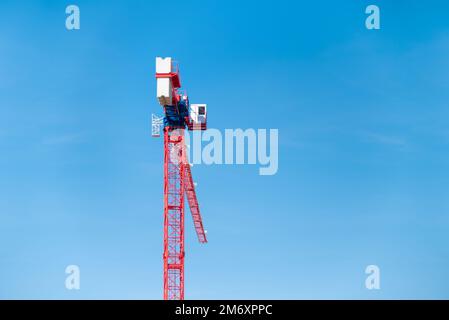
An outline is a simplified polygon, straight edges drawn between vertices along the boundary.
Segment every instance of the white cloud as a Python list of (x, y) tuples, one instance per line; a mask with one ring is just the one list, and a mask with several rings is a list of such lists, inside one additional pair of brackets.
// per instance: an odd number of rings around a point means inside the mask
[(57, 136), (46, 138), (40, 142), (44, 145), (63, 145), (67, 144), (78, 143), (81, 141), (82, 135), (78, 133), (76, 134), (68, 134)]
[(407, 141), (404, 138), (396, 136), (381, 134), (380, 133), (368, 132), (369, 133), (365, 133), (365, 137), (368, 141), (380, 144), (404, 147), (407, 145)]

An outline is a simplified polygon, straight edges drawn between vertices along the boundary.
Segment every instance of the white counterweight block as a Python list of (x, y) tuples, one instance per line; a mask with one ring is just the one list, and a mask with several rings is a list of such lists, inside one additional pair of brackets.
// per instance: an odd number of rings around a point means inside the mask
[(172, 86), (170, 78), (157, 78), (157, 97), (159, 101), (159, 103), (163, 106), (172, 104)]
[[(169, 77), (165, 78), (157, 78), (157, 96), (159, 103), (163, 106), (172, 104), (172, 84)], [(164, 58), (160, 57), (156, 57), (156, 74), (168, 74), (172, 72), (172, 60), (170, 57)]]

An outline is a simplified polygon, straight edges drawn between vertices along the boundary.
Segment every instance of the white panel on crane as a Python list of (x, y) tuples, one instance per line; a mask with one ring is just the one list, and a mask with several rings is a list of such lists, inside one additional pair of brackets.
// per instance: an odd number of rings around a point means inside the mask
[(168, 73), (172, 72), (172, 61), (171, 57), (164, 58), (160, 57), (156, 57), (156, 73)]
[(167, 105), (171, 105), (172, 103), (172, 86), (170, 78), (157, 78), (157, 97), (159, 101), (159, 102), (162, 106)]
[[(157, 78), (157, 96), (159, 103), (163, 106), (172, 104), (172, 84), (170, 78)], [(164, 58), (160, 57), (156, 57), (156, 74), (167, 74), (172, 72), (172, 60), (170, 57)]]

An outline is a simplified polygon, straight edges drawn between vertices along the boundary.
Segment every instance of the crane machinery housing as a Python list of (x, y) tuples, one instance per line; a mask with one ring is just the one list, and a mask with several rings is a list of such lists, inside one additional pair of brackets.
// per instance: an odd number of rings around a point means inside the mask
[(164, 242), (163, 263), (164, 267), (163, 284), (163, 299), (168, 300), (184, 300), (184, 258), (185, 254), (184, 239), (185, 197), (187, 198), (197, 236), (200, 243), (206, 243), (207, 239), (203, 224), (190, 167), (187, 156), (184, 134), (184, 130), (207, 130), (207, 104), (190, 104), (187, 94), (181, 91), (181, 83), (178, 65), (174, 63), (170, 57), (164, 58), (156, 57), (157, 98), (164, 111), (163, 128), (164, 138)]

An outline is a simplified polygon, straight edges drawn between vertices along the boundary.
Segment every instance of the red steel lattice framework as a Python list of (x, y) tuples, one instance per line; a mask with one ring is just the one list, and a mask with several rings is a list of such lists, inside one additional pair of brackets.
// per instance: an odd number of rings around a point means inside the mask
[(183, 187), (184, 181), (184, 173), (182, 161), (183, 146), (184, 142), (183, 130), (172, 130), (168, 127), (164, 129), (164, 300), (180, 300), (184, 299), (184, 216), (184, 192)]
[[(188, 162), (184, 136), (184, 130), (186, 126), (191, 130), (206, 130), (206, 124), (196, 125), (179, 110), (183, 107), (189, 107), (187, 95), (181, 95), (178, 90), (181, 86), (179, 74), (179, 69), (171, 64), (168, 69), (156, 74), (157, 80), (168, 78), (171, 83), (163, 82), (157, 84), (166, 89), (158, 98), (164, 98), (167, 91), (171, 93), (170, 105), (166, 105), (167, 100), (163, 99), (159, 101), (163, 106), (167, 122), (173, 121), (177, 126), (165, 125), (164, 130), (164, 250), (163, 257), (164, 267), (163, 296), (165, 300), (184, 300), (184, 260), (185, 252), (184, 245), (185, 195), (189, 205), (195, 229), (200, 243), (206, 243), (207, 239), (203, 225), (190, 166)], [(165, 59), (157, 58), (156, 63), (160, 62), (162, 69), (166, 68)], [(177, 111), (177, 115), (172, 112)]]
[(164, 130), (164, 256), (164, 300), (184, 300), (184, 294), (184, 215), (185, 211), (184, 202), (184, 194), (186, 194), (191, 211), (194, 224), (198, 238), (201, 243), (207, 243), (206, 235), (203, 226), (195, 190), (191, 174), (190, 166), (187, 160), (186, 150), (184, 138), (184, 129), (173, 129), (167, 126)]

